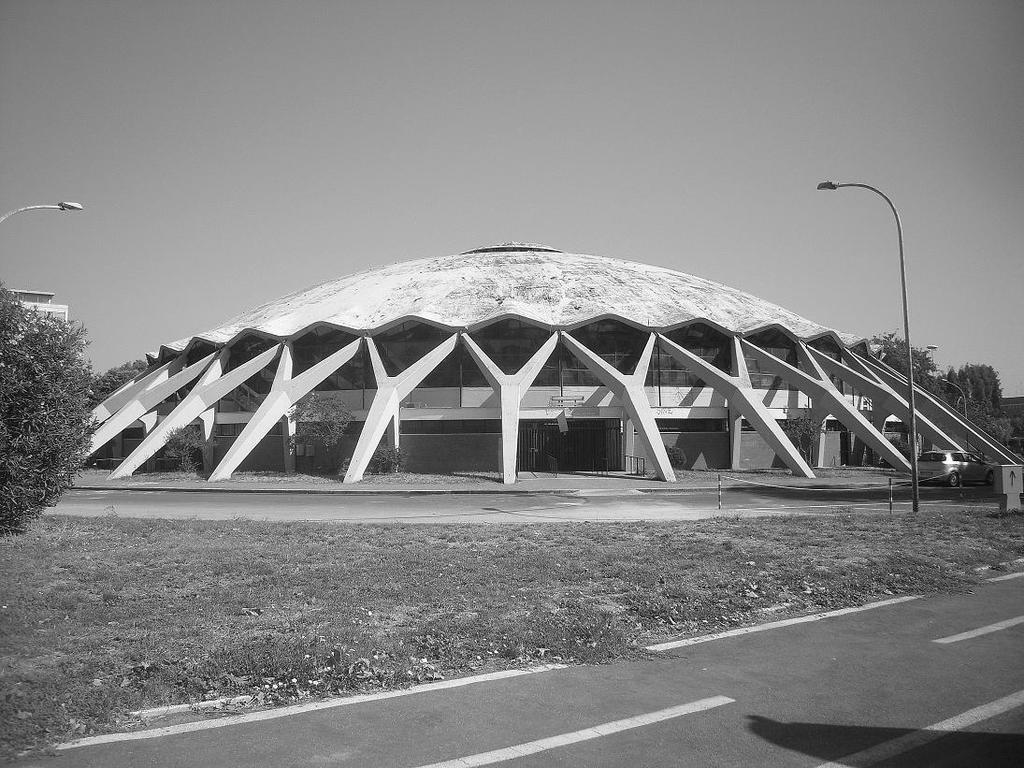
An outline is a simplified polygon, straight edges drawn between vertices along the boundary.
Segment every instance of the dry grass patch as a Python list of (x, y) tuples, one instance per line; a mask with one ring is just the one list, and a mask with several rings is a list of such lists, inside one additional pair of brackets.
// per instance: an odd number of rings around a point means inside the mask
[(128, 710), (243, 693), (258, 703), (278, 703), (348, 691), (377, 690), (540, 659), (595, 663), (641, 653), (638, 647), (668, 635), (716, 630), (760, 620), (766, 609), (794, 613), (853, 605), (886, 595), (963, 589), (977, 580), (972, 568), (1024, 555), (1024, 518), (992, 518), (971, 511), (914, 519), (867, 515), (711, 520), (695, 522), (469, 526), (449, 525), (383, 526), (245, 521), (153, 521), (46, 517), (22, 537), (2, 540), (0, 712), (4, 754), (126, 725)]

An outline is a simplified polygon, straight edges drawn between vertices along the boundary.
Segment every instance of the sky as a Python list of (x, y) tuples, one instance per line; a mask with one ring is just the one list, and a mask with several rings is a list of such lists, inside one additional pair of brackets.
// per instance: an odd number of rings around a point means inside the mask
[(91, 360), (98, 371), (131, 360), (286, 293), (366, 268), (514, 240), (665, 266), (731, 285), (843, 332), (866, 336), (902, 328), (896, 229), (886, 202), (866, 190), (815, 191), (821, 179), (866, 182), (888, 193), (904, 222), (912, 338), (916, 347), (934, 343), (939, 367), (984, 361), (999, 370), (1005, 396), (1024, 392), (1024, 2), (975, 0), (683, 2), (539, 2), (180, 0), (0, 0), (0, 213), (28, 204), (75, 200), (86, 206), (82, 213), (29, 212), (0, 223), (0, 278), (8, 287), (50, 290), (89, 331)]

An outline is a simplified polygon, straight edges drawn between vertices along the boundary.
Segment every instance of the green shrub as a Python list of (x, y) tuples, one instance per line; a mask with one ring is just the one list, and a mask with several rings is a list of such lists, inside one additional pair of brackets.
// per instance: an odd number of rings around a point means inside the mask
[(177, 462), (176, 470), (187, 473), (195, 473), (202, 467), (202, 450), (206, 443), (199, 428), (192, 425), (170, 431), (164, 452), (164, 456)]
[(55, 504), (84, 463), (89, 451), (93, 426), (88, 400), (91, 372), (85, 357), (86, 335), (82, 326), (26, 308), (0, 284), (0, 535), (22, 532), (31, 520), (39, 516), (44, 508)]
[(685, 468), (687, 464), (687, 456), (685, 450), (678, 446), (666, 446), (666, 452), (672, 467), (677, 468)]
[(391, 446), (382, 445), (377, 448), (368, 464), (367, 471), (372, 474), (387, 474), (400, 472), (404, 469), (408, 456), (402, 449)]

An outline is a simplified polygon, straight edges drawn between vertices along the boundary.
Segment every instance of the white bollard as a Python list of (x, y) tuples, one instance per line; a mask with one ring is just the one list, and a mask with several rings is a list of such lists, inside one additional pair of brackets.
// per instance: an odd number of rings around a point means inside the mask
[(1002, 465), (997, 467), (994, 476), (994, 492), (1000, 496), (1000, 512), (1004, 513), (1010, 510), (1020, 510), (1020, 499), (1024, 482), (1024, 467), (1017, 465)]

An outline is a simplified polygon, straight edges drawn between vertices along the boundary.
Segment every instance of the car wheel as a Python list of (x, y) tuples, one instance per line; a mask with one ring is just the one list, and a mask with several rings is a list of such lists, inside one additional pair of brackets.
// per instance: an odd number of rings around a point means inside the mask
[(985, 485), (990, 486), (994, 485), (994, 470), (989, 470), (985, 476)]
[(961, 477), (959, 473), (954, 471), (948, 475), (947, 480), (947, 485), (950, 487), (959, 487), (961, 484)]

